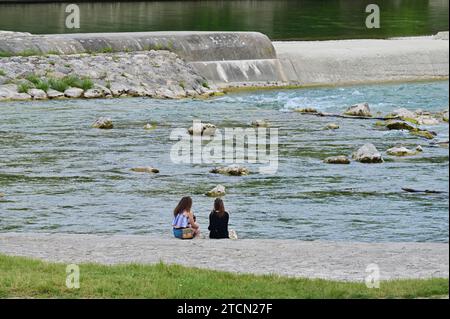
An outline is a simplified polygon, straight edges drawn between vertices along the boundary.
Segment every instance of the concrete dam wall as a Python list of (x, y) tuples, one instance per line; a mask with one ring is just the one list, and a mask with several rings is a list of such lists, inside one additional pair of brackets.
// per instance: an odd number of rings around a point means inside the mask
[(91, 53), (122, 51), (168, 50), (177, 54), (195, 69), (198, 73), (217, 85), (224, 87), (244, 84), (258, 86), (264, 83), (281, 83), (307, 86), (312, 85), (336, 85), (378, 82), (447, 79), (449, 72), (449, 50), (448, 33), (442, 33), (437, 36), (382, 40), (305, 41), (289, 42), (271, 42), (267, 36), (256, 32), (152, 32), (118, 33), (44, 35), (33, 35), (26, 33), (0, 32), (0, 53), (15, 55), (33, 52), (43, 54), (54, 53), (58, 54)]

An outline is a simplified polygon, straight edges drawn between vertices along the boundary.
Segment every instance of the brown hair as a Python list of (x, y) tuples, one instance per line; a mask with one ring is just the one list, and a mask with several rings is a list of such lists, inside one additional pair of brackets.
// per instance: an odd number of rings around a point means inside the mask
[(192, 198), (190, 197), (183, 197), (178, 204), (174, 210), (174, 216), (176, 216), (179, 214), (184, 212), (185, 211), (190, 211), (192, 207)]
[(219, 198), (216, 198), (214, 204), (214, 208), (215, 212), (217, 212), (219, 217), (222, 217), (225, 213), (225, 209), (223, 200)]

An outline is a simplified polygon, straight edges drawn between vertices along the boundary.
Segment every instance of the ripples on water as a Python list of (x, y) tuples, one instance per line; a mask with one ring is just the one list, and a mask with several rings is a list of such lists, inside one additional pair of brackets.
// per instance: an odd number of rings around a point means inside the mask
[[(439, 111), (448, 107), (448, 82), (251, 92), (234, 94), (209, 100), (191, 100), (175, 101), (134, 98), (103, 100), (85, 100), (2, 103), (0, 119), (0, 188), (7, 196), (0, 200), (0, 231), (153, 234), (169, 235), (171, 211), (181, 196), (190, 194), (194, 199), (194, 209), (203, 228), (207, 228), (207, 217), (213, 201), (202, 194), (221, 182), (227, 187), (226, 205), (231, 214), (231, 226), (244, 238), (290, 238), (306, 240), (399, 241), (419, 241), (448, 242), (448, 194), (427, 195), (403, 193), (401, 187), (448, 191), (448, 149), (429, 146), (428, 141), (400, 132), (388, 132), (375, 129), (372, 121), (321, 118), (291, 113), (291, 108), (314, 107), (323, 111), (340, 112), (353, 103), (369, 101), (373, 111), (385, 113), (399, 107)], [(215, 176), (209, 173), (210, 165), (172, 164), (168, 153), (174, 142), (169, 140), (170, 129), (189, 126), (195, 117), (220, 126), (247, 126), (253, 119), (265, 119), (280, 129), (280, 167), (274, 176), (254, 174), (244, 177)], [(326, 165), (321, 161), (328, 156), (350, 153), (365, 142), (372, 142), (382, 151), (399, 143), (411, 148), (420, 143), (424, 148), (423, 154), (407, 158), (386, 158), (385, 164), (373, 165), (354, 163), (342, 166)], [(115, 128), (109, 131), (93, 130), (90, 125), (99, 116), (108, 116), (114, 120)], [(159, 175), (136, 174), (129, 171), (133, 166), (153, 165), (162, 171)], [(433, 127), (441, 139), (448, 139), (448, 124)], [(322, 126), (333, 121), (342, 127), (336, 131), (323, 131)], [(147, 131), (142, 127), (153, 120), (159, 124), (155, 130)]]

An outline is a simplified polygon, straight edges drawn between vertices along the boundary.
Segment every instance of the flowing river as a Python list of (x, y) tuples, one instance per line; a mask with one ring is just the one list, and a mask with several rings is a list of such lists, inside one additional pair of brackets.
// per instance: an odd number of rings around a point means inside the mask
[[(155, 100), (143, 98), (9, 102), (0, 104), (0, 191), (6, 195), (0, 199), (0, 232), (35, 232), (150, 234), (169, 236), (172, 210), (181, 196), (190, 195), (194, 198), (194, 209), (201, 225), (205, 230), (213, 199), (202, 194), (218, 184), (227, 186), (227, 194), (224, 199), (231, 216), (231, 226), (243, 238), (289, 238), (302, 240), (448, 242), (448, 223), (449, 157), (448, 148), (434, 146), (428, 141), (401, 131), (385, 131), (376, 127), (373, 120), (341, 119), (317, 117), (291, 112), (297, 107), (314, 107), (321, 111), (340, 112), (353, 103), (369, 101), (373, 113), (386, 113), (400, 107), (438, 111), (448, 108), (448, 81), (438, 82), (285, 90), (269, 90), (235, 93), (206, 100)], [(213, 123), (220, 127), (248, 127), (251, 120), (264, 119), (279, 130), (279, 168), (275, 175), (257, 174), (257, 164), (246, 164), (255, 174), (242, 177), (209, 174), (212, 164), (176, 164), (171, 161), (170, 152), (175, 142), (170, 140), (170, 134), (174, 129), (191, 127), (193, 118)], [(328, 156), (348, 154), (370, 141), (384, 154), (384, 164), (329, 165), (321, 162)], [(413, 148), (420, 143), (424, 153), (410, 157), (398, 158), (387, 156), (385, 150), (398, 144)], [(112, 117), (115, 127), (111, 130), (97, 130), (90, 126), (100, 116)], [(134, 173), (129, 169), (138, 166), (154, 166), (161, 170), (155, 175)], [(438, 133), (438, 140), (448, 140), (448, 123), (428, 127)], [(447, 192), (440, 194), (403, 193), (402, 187), (437, 190)], [(321, 129), (330, 121), (339, 124), (341, 129), (331, 131)], [(143, 130), (144, 125), (150, 122), (158, 123), (154, 130)]]

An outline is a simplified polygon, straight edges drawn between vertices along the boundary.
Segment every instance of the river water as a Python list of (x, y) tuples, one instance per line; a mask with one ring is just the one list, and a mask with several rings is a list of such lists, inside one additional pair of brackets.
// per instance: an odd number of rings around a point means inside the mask
[[(313, 106), (323, 111), (340, 112), (353, 103), (369, 101), (373, 112), (385, 113), (399, 107), (439, 111), (448, 108), (448, 82), (435, 82), (334, 88), (318, 88), (235, 93), (207, 100), (157, 100), (137, 98), (0, 103), (0, 189), (6, 196), (0, 199), (0, 231), (33, 232), (150, 234), (169, 235), (171, 212), (181, 196), (190, 194), (194, 200), (194, 209), (203, 228), (207, 227), (207, 217), (213, 201), (202, 194), (218, 184), (227, 186), (226, 206), (231, 216), (231, 226), (243, 238), (287, 238), (307, 240), (404, 241), (448, 242), (448, 194), (423, 195), (402, 192), (401, 187), (449, 191), (449, 154), (446, 148), (434, 147), (427, 141), (399, 131), (383, 131), (376, 128), (372, 120), (320, 118), (291, 112), (293, 108)], [(220, 127), (247, 127), (253, 119), (266, 119), (279, 130), (279, 169), (275, 175), (257, 174), (258, 164), (247, 164), (255, 174), (243, 177), (232, 177), (210, 174), (211, 164), (174, 164), (170, 158), (170, 151), (175, 142), (169, 139), (172, 129), (189, 127), (194, 119), (211, 122)], [(383, 164), (326, 165), (321, 161), (328, 156), (350, 153), (366, 142), (373, 142), (381, 152), (399, 143), (411, 148), (421, 143), (425, 151), (420, 155), (406, 158), (386, 157)], [(115, 129), (105, 131), (91, 128), (92, 121), (101, 116), (112, 117)], [(130, 172), (131, 167), (150, 165), (160, 169), (160, 175), (149, 175)], [(448, 124), (431, 127), (442, 141), (448, 139)], [(326, 131), (321, 129), (331, 121), (342, 126), (338, 131)], [(142, 128), (148, 122), (158, 123), (154, 130), (147, 131)]]
[(65, 24), (66, 15), (65, 10), (67, 3), (13, 4), (0, 4), (0, 30), (24, 31), (38, 34), (53, 33), (141, 31), (193, 30), (214, 31), (258, 31), (266, 34), (273, 39), (334, 39), (357, 38), (381, 38), (414, 35), (430, 35), (440, 31), (448, 30), (449, 0), (378, 0), (374, 3), (380, 6), (381, 27), (377, 29), (367, 29), (365, 23), (368, 13), (364, 12), (367, 5), (375, 2), (367, 0), (213, 0), (193, 1), (178, 1), (112, 2), (103, 1), (99, 2), (79, 3), (81, 29), (66, 29)]

